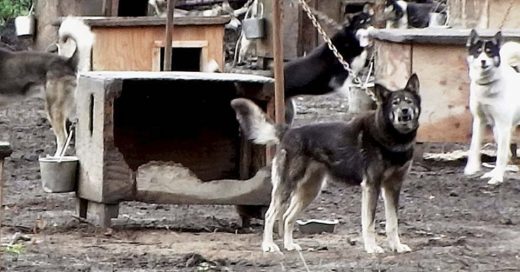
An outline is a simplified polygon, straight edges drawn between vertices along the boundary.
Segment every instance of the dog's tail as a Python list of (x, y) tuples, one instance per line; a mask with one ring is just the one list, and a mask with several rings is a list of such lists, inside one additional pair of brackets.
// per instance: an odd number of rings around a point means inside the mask
[(247, 138), (257, 144), (271, 145), (278, 144), (285, 133), (287, 129), (287, 125), (276, 125), (255, 103), (250, 100), (242, 98), (231, 100), (231, 107), (235, 110), (237, 119), (240, 124), (242, 131)]
[(502, 45), (502, 46), (500, 50), (500, 54), (503, 61), (510, 66), (515, 67), (519, 67), (520, 65), (520, 43), (514, 42), (507, 42)]
[(71, 17), (67, 17), (61, 24), (58, 32), (59, 38), (60, 43), (65, 42), (69, 38), (73, 39), (76, 44), (76, 49), (71, 57), (70, 56), (69, 62), (80, 71), (88, 71), (90, 67), (90, 54), (94, 41), (94, 35), (91, 30), (82, 20), (75, 18)]

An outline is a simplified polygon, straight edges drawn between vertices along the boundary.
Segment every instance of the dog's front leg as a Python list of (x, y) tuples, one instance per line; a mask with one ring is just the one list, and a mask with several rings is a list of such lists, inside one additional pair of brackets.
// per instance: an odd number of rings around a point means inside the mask
[(385, 251), (376, 244), (375, 235), (375, 215), (377, 203), (378, 198), (380, 190), (379, 186), (375, 186), (372, 182), (374, 181), (368, 181), (366, 177), (362, 183), (362, 233), (364, 242), (365, 250), (369, 253), (382, 253)]
[(466, 166), (464, 170), (464, 175), (470, 175), (474, 174), (479, 171), (480, 171), (481, 167), (481, 157), (480, 153), (482, 142), (482, 137), (485, 129), (485, 125), (482, 121), (481, 117), (477, 114), (473, 114), (474, 118), (472, 128), (472, 136), (470, 146), (468, 153), (468, 157)]
[(397, 251), (398, 253), (409, 252), (411, 251), (410, 247), (405, 244), (401, 244), (398, 231), (398, 219), (397, 214), (399, 198), (400, 190), (402, 181), (394, 181), (399, 184), (394, 184), (390, 183), (385, 185), (383, 188), (383, 195), (385, 206), (386, 227), (385, 228), (388, 242), (390, 247), (393, 251)]
[(494, 185), (503, 182), (504, 173), (508, 162), (509, 162), (509, 147), (511, 139), (511, 133), (512, 127), (506, 122), (496, 122), (494, 129), (495, 137), (497, 144), (497, 155), (496, 166), (492, 171), (488, 172), (482, 176), (483, 180), (489, 178), (488, 184)]

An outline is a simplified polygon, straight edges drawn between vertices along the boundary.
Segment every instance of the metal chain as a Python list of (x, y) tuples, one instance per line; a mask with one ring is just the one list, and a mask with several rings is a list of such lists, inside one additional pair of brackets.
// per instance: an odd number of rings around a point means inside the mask
[[(347, 61), (343, 57), (339, 52), (319, 22), (309, 6), (305, 0), (298, 0), (303, 10), (304, 10), (314, 26), (320, 34), (330, 50), (332, 51), (334, 55), (346, 71), (352, 76), (353, 82), (362, 82), (358, 75), (352, 69)], [(374, 93), (368, 89), (366, 84), (361, 87), (370, 98), (374, 101), (377, 101)]]

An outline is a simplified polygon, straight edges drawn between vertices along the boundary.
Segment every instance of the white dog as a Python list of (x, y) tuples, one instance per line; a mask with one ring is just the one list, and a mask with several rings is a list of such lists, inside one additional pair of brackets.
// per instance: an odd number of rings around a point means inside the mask
[(493, 38), (487, 39), (478, 36), (476, 31), (472, 30), (467, 43), (470, 84), (470, 110), (473, 116), (472, 137), (469, 151), (467, 164), (464, 171), (465, 175), (473, 175), (481, 169), (481, 163), (480, 152), (486, 124), (490, 124), (493, 129), (494, 138), (497, 144), (497, 156), (496, 167), (491, 171), (481, 177), (489, 179), (488, 184), (497, 184), (502, 182), (505, 170), (510, 157), (510, 146), (512, 130), (520, 123), (520, 73), (517, 72), (516, 67), (520, 58), (520, 44), (512, 42), (502, 44), (502, 37), (501, 32), (497, 32)]

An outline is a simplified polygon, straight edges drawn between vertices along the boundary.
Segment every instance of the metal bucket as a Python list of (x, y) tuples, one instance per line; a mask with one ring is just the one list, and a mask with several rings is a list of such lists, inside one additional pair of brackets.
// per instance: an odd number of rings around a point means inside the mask
[(26, 16), (19, 16), (15, 18), (15, 25), (17, 36), (19, 36), (34, 35), (35, 29), (35, 19), (33, 15), (30, 15)]
[(263, 17), (263, 5), (261, 2), (258, 6), (259, 10), (260, 8), (260, 13), (255, 16), (253, 15), (249, 16), (249, 13), (252, 9), (252, 7), (248, 10), (242, 23), (242, 29), (246, 38), (249, 39), (257, 39), (265, 37), (265, 20)]
[(71, 192), (75, 190), (76, 184), (76, 176), (79, 159), (75, 156), (64, 156), (62, 157), (43, 157), (39, 158), (41, 176), (43, 191), (51, 193), (56, 193)]
[(430, 16), (429, 26), (427, 27), (433, 28), (438, 27), (442, 27), (446, 26), (447, 18), (448, 17), (444, 14), (440, 13), (431, 13)]

